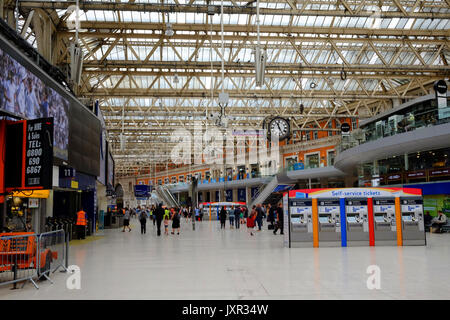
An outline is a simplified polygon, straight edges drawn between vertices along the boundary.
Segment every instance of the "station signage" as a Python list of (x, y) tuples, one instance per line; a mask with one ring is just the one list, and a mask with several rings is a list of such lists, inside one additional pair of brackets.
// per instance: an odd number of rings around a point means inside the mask
[(405, 174), (406, 178), (410, 179), (425, 178), (426, 176), (426, 171), (424, 170), (419, 170), (421, 171), (416, 171), (408, 172)]
[(76, 175), (76, 171), (74, 168), (65, 166), (60, 166), (59, 169), (59, 177), (62, 178), (74, 178)]
[(150, 186), (146, 185), (135, 185), (134, 188), (134, 193), (136, 198), (149, 198), (150, 196), (151, 189)]
[(399, 174), (395, 174), (387, 176), (387, 180), (392, 181), (397, 180), (401, 180), (401, 175)]
[(40, 118), (42, 119), (28, 120), (26, 123), (26, 134), (25, 157), (25, 188), (35, 188), (52, 189), (53, 163), (53, 118)]
[(348, 136), (350, 131), (350, 125), (346, 122), (345, 122), (341, 124), (341, 132), (342, 136)]
[(441, 169), (437, 169), (429, 170), (429, 176), (441, 176), (450, 175), (450, 168), (443, 168)]

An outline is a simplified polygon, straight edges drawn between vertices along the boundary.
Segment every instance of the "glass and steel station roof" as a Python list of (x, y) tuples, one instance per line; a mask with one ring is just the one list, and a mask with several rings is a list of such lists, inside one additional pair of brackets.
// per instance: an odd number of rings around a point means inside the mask
[[(205, 112), (219, 111), (218, 96), (222, 89), (229, 94), (230, 100), (225, 110), (231, 128), (261, 128), (263, 120), (269, 116), (282, 116), (290, 118), (293, 131), (304, 131), (315, 125), (326, 129), (330, 120), (342, 117), (367, 118), (406, 100), (428, 93), (435, 80), (449, 78), (450, 1), (404, 0), (290, 0), (282, 1), (260, 0), (260, 46), (268, 53), (264, 85), (258, 89), (255, 84), (254, 50), (257, 44), (257, 28), (256, 1), (223, 1), (223, 18), (221, 14), (221, 1), (171, 0), (173, 1), (80, 1), (80, 21), (79, 38), (84, 55), (82, 80), (78, 90), (79, 95), (91, 100), (99, 100), (113, 146), (119, 175), (165, 160), (172, 147), (169, 136), (177, 128), (192, 130), (195, 120), (212, 127)], [(22, 25), (31, 11), (51, 17), (57, 34), (56, 47), (65, 48), (75, 37), (75, 11), (71, 12), (69, 6), (75, 5), (75, 1), (20, 1)], [(69, 54), (59, 54), (54, 63), (61, 66), (70, 62)], [(31, 25), (27, 37), (35, 45), (38, 40)], [(126, 137), (124, 148), (120, 143), (120, 134)], [(222, 59), (224, 66), (224, 81), (221, 72)], [(299, 105), (304, 105), (304, 112), (300, 114)], [(221, 22), (224, 30), (222, 43)]]

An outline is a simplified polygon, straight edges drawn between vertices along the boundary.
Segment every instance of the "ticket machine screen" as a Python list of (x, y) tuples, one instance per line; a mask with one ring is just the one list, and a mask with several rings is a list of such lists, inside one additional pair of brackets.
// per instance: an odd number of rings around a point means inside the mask
[(291, 222), (294, 223), (300, 223), (301, 221), (301, 217), (297, 215), (293, 216), (291, 216)]
[(325, 216), (319, 216), (319, 222), (322, 223), (329, 223), (329, 216), (327, 215), (323, 215)]
[(374, 217), (376, 222), (385, 222), (384, 217), (384, 215), (375, 215), (375, 217)]
[(403, 221), (412, 221), (412, 216), (409, 214), (403, 214), (402, 217)]
[(356, 217), (354, 216), (348, 216), (347, 219), (349, 223), (357, 223)]

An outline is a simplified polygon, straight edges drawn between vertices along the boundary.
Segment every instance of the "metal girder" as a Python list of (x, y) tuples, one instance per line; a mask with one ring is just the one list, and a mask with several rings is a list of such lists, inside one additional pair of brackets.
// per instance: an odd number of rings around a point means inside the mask
[[(433, 30), (411, 29), (388, 29), (384, 28), (380, 29), (354, 28), (326, 27), (280, 26), (266, 26), (262, 25), (260, 29), (261, 34), (269, 34), (300, 35), (310, 34), (325, 35), (361, 35), (370, 37), (379, 36), (412, 37), (431, 37), (435, 39), (442, 37), (448, 37), (450, 34), (450, 30)], [(95, 37), (96, 32), (100, 32), (105, 29), (118, 30), (165, 30), (166, 26), (160, 23), (120, 22), (96, 21), (81, 21), (81, 29), (89, 29), (89, 32), (83, 32), (84, 36), (88, 38), (90, 33), (91, 37)], [(175, 31), (190, 31), (205, 35), (205, 31), (211, 32), (211, 29), (216, 36), (221, 30), (221, 26), (216, 24), (212, 25), (204, 24), (185, 24), (173, 23), (171, 28)], [(252, 34), (256, 35), (257, 27), (254, 25), (232, 25), (228, 24), (224, 26), (224, 32), (235, 32), (241, 34)], [(60, 26), (60, 31), (64, 31), (65, 25)], [(128, 35), (123, 35), (129, 37), (130, 33), (127, 32)], [(131, 38), (134, 34), (131, 32)], [(208, 34), (208, 40), (211, 34)], [(119, 36), (115, 33), (114, 36)], [(138, 38), (141, 35), (137, 34)]]
[[(124, 11), (158, 12), (162, 13), (189, 12), (198, 14), (201, 13), (209, 13), (209, 5), (179, 4), (175, 5), (169, 4), (137, 3), (100, 2), (90, 1), (80, 2), (80, 10), (101, 10)], [(328, 10), (302, 9), (285, 8), (281, 9), (260, 7), (260, 15), (318, 16), (349, 17), (373, 17), (374, 13), (373, 9), (349, 11), (346, 7), (339, 7)], [(400, 10), (393, 11), (379, 11), (379, 18), (402, 18), (407, 17), (421, 19), (431, 18), (450, 19), (450, 13), (416, 11), (418, 12), (408, 12)], [(27, 9), (38, 8), (49, 9), (66, 9), (71, 5), (75, 5), (76, 1), (19, 1), (20, 9)], [(247, 7), (243, 6), (239, 7), (227, 5), (223, 9), (224, 14), (247, 14), (256, 15), (256, 7)], [(216, 13), (220, 13), (220, 6), (214, 6)], [(326, 1), (320, 1), (328, 7), (330, 3)], [(317, 3), (317, 1), (311, 1), (311, 5)], [(446, 8), (446, 5), (442, 5), (441, 8)], [(275, 0), (270, 2), (276, 3)]]
[[(98, 98), (105, 97), (174, 97), (178, 98), (182, 97), (191, 98), (201, 98), (207, 96), (208, 92), (204, 90), (196, 89), (192, 89), (181, 91), (170, 89), (155, 89), (151, 90), (130, 88), (128, 89), (119, 88), (106, 92), (102, 90), (96, 90), (92, 92), (84, 92), (83, 95), (87, 97), (94, 97)], [(322, 100), (327, 99), (332, 100), (338, 97), (330, 91), (314, 90), (304, 90), (302, 96), (298, 93), (294, 94), (291, 90), (274, 90), (273, 94), (265, 90), (258, 90), (252, 89), (245, 93), (238, 90), (227, 90), (227, 92), (231, 98), (246, 98), (256, 96), (259, 98), (267, 98), (271, 99), (290, 98), (306, 100)], [(363, 91), (354, 91), (339, 95), (339, 99), (346, 100), (373, 99), (393, 99), (398, 98), (398, 95), (392, 94), (387, 94), (375, 93), (369, 96), (366, 96)], [(415, 95), (405, 95), (405, 99), (418, 97)], [(214, 90), (214, 96), (218, 97), (220, 90)]]
[[(371, 33), (367, 31), (365, 35), (355, 35), (359, 37), (351, 38), (342, 37), (338, 35), (330, 36), (321, 38), (298, 34), (284, 35), (280, 33), (272, 35), (264, 34), (260, 36), (261, 41), (266, 42), (274, 41), (275, 37), (282, 39), (293, 37), (298, 41), (311, 42), (322, 42), (330, 39), (335, 40), (340, 42), (355, 43), (365, 42), (369, 40), (376, 43), (401, 44), (403, 39), (401, 38), (408, 38), (408, 36), (403, 36), (383, 37), (376, 35), (373, 37), (363, 38)], [(190, 34), (186, 34), (176, 33), (170, 37), (165, 36), (161, 30), (155, 30), (150, 33), (133, 33), (117, 32), (112, 34), (105, 32), (80, 32), (79, 37), (89, 39), (116, 38), (127, 39), (130, 41), (166, 38), (173, 40), (185, 40), (194, 41), (205, 34), (196, 33)], [(248, 35), (235, 32), (230, 34), (230, 33), (224, 35), (224, 41), (242, 41), (246, 40), (254, 42), (257, 40), (256, 34)], [(436, 37), (429, 35), (416, 39), (411, 36), (413, 43), (422, 44), (448, 43), (448, 40), (440, 36)], [(74, 32), (68, 31), (59, 31), (60, 36), (64, 38), (70, 38), (74, 36)], [(215, 41), (221, 41), (221, 35), (217, 34), (210, 36)]]

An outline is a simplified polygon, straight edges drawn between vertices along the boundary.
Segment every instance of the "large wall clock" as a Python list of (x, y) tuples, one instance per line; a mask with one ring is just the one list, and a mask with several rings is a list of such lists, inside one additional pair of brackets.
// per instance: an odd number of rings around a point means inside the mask
[(274, 117), (269, 123), (268, 129), (269, 131), (270, 136), (277, 136), (279, 140), (280, 141), (285, 139), (289, 137), (290, 135), (290, 125), (289, 120), (286, 119), (281, 117)]

